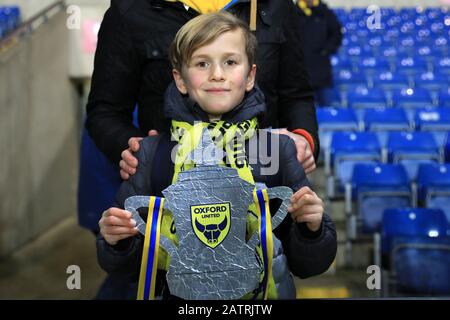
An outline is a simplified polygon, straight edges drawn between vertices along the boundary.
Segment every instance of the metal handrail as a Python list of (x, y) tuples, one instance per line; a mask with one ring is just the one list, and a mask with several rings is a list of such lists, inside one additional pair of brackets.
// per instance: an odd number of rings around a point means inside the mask
[(4, 39), (0, 40), (0, 53), (7, 49), (13, 45), (18, 42), (19, 39), (23, 37), (32, 33), (37, 27), (37, 26), (33, 28), (37, 21), (42, 20), (42, 22), (46, 22), (49, 18), (49, 14), (55, 9), (58, 9), (58, 11), (66, 7), (65, 0), (59, 0), (48, 6), (33, 16), (19, 25), (14, 31), (7, 35)]

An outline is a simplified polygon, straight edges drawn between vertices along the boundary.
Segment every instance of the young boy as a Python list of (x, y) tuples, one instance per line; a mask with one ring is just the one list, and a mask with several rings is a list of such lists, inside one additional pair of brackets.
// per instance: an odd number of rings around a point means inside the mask
[[(175, 82), (167, 89), (165, 104), (165, 117), (172, 121), (172, 139), (166, 135), (144, 138), (137, 156), (139, 163), (136, 174), (122, 184), (114, 206), (106, 211), (99, 222), (100, 234), (97, 244), (99, 264), (116, 280), (128, 285), (126, 292), (115, 293), (109, 298), (136, 298), (137, 287), (144, 239), (135, 228), (136, 222), (131, 217), (131, 213), (124, 210), (124, 200), (133, 195), (149, 195), (162, 196), (161, 192), (175, 181), (180, 170), (189, 170), (188, 165), (171, 158), (173, 148), (184, 148), (183, 135), (177, 136), (180, 122), (189, 128), (199, 121), (210, 124), (209, 129), (220, 123), (224, 129), (223, 138), (228, 128), (243, 128), (244, 150), (248, 150), (250, 141), (258, 135), (252, 134), (265, 110), (264, 98), (261, 92), (255, 85), (256, 65), (256, 40), (244, 23), (229, 13), (201, 14), (180, 29), (172, 44), (170, 54)], [(333, 223), (323, 211), (322, 201), (311, 189), (302, 167), (297, 161), (295, 144), (287, 136), (279, 135), (279, 147), (271, 146), (271, 157), (279, 157), (279, 168), (275, 174), (264, 175), (265, 166), (260, 155), (240, 157), (239, 161), (227, 154), (228, 165), (239, 170), (249, 167), (253, 181), (264, 184), (269, 188), (277, 186), (287, 186), (294, 190), (288, 215), (274, 231), (273, 281), (275, 285), (269, 298), (295, 299), (295, 289), (290, 272), (302, 278), (319, 274), (327, 270), (336, 255), (336, 235)], [(170, 294), (165, 278), (167, 256), (162, 253), (162, 264), (158, 259), (158, 272), (156, 276), (156, 296), (168, 298)], [(162, 219), (161, 233), (176, 242), (176, 232), (170, 214), (165, 214)], [(276, 212), (276, 202), (270, 202), (271, 214)]]

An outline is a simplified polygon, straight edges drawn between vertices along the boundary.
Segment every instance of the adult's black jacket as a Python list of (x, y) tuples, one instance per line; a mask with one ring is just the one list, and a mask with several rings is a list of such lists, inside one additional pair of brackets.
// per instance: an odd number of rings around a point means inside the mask
[(332, 86), (333, 82), (332, 75), (332, 69), (330, 61), (330, 56), (338, 50), (342, 41), (341, 25), (333, 11), (324, 3), (320, 2), (318, 6), (311, 8), (312, 14), (309, 16), (305, 15), (304, 12), (297, 7), (296, 10), (300, 18), (298, 20), (300, 24), (299, 28), (302, 34), (302, 45), (305, 63), (309, 76), (311, 86), (315, 89)]
[[(100, 28), (91, 87), (87, 107), (87, 119), (86, 126), (91, 137), (102, 152), (114, 163), (118, 163), (122, 151), (128, 147), (127, 142), (131, 136), (146, 136), (149, 129), (155, 129), (161, 132), (167, 131), (169, 127), (163, 116), (163, 99), (165, 90), (172, 80), (171, 67), (168, 57), (168, 48), (179, 28), (199, 13), (191, 9), (186, 10), (181, 3), (161, 0), (111, 0), (111, 7), (107, 10)], [(257, 81), (267, 99), (268, 112), (261, 126), (284, 127), (291, 129), (304, 129), (312, 135), (315, 145), (315, 157), (318, 158), (319, 144), (313, 94), (309, 84), (303, 58), (298, 30), (295, 26), (297, 18), (292, 0), (259, 0), (258, 4), (257, 27), (256, 35), (258, 40)], [(247, 22), (250, 15), (250, 0), (240, 0), (228, 10)], [(139, 107), (139, 129), (132, 125), (132, 113), (137, 103)]]

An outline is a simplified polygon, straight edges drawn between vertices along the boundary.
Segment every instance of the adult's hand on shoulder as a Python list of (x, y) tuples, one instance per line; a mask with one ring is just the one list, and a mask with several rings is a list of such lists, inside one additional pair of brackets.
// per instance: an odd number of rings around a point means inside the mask
[[(120, 168), (120, 175), (123, 180), (128, 180), (130, 176), (135, 175), (138, 164), (138, 161), (133, 154), (139, 150), (140, 146), (139, 142), (144, 138), (140, 137), (133, 137), (129, 139), (128, 144), (129, 147), (123, 151), (121, 155), (122, 159), (119, 164)], [(158, 134), (158, 130), (150, 130), (148, 133), (149, 136), (154, 136)]]
[(294, 142), (296, 146), (297, 152), (297, 159), (303, 167), (306, 174), (310, 173), (316, 169), (315, 159), (309, 143), (306, 138), (301, 135), (291, 132), (286, 129), (279, 129), (277, 130), (272, 130), (273, 132), (286, 135), (290, 137)]

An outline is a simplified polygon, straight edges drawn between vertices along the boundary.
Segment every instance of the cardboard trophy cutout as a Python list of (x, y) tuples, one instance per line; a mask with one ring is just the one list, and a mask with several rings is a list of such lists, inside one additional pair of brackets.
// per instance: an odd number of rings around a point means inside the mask
[[(237, 299), (257, 288), (263, 268), (257, 260), (255, 249), (259, 242), (258, 232), (254, 233), (246, 243), (246, 233), (247, 209), (252, 202), (255, 186), (241, 179), (235, 169), (217, 165), (221, 156), (213, 143), (206, 129), (204, 129), (201, 142), (193, 153), (194, 159), (201, 159), (193, 169), (180, 172), (177, 183), (170, 186), (162, 192), (165, 198), (165, 208), (172, 212), (179, 242), (178, 248), (168, 239), (161, 234), (160, 244), (170, 255), (170, 266), (166, 276), (171, 294), (184, 299), (196, 300), (201, 299)], [(275, 187), (267, 190), (270, 199), (278, 198), (284, 201), (277, 212), (272, 218), (272, 226), (274, 230), (285, 218), (292, 191), (289, 187)], [(149, 206), (149, 196), (133, 196), (125, 200), (125, 209), (131, 212), (141, 233), (145, 235), (145, 224), (136, 209)], [(211, 156), (205, 157), (205, 153)]]

